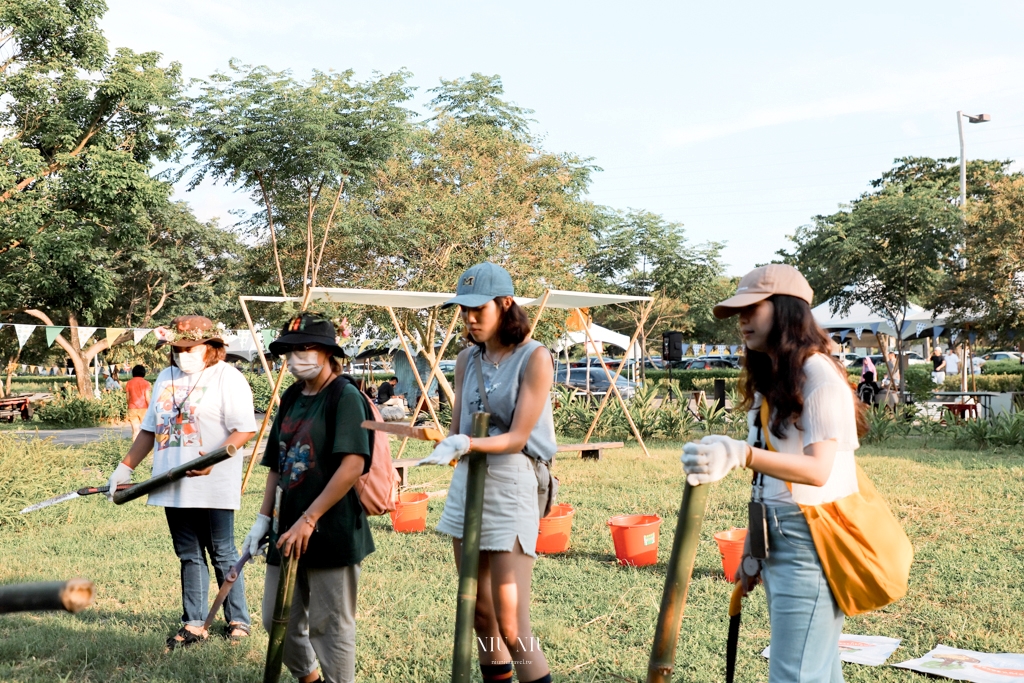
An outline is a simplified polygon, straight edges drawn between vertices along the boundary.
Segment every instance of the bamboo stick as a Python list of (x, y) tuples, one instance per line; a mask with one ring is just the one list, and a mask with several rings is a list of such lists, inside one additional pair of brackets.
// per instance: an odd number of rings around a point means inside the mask
[(236, 446), (228, 444), (205, 455), (173, 468), (163, 473), (123, 491), (118, 491), (113, 494), (113, 502), (119, 505), (138, 498), (148, 493), (184, 478), (187, 472), (193, 470), (201, 470), (217, 464), (234, 456), (237, 452)]
[(275, 403), (280, 403), (279, 394), (280, 387), (287, 368), (287, 357), (282, 358), (282, 366), (274, 385), (272, 395), (255, 441), (252, 450), (250, 458), (241, 486), (241, 493), (244, 494), (249, 479), (257, 457), (257, 450), (264, 434), (266, 431), (274, 411)]
[(695, 486), (685, 483), (683, 490), (683, 496), (667, 572), (666, 579), (648, 670), (647, 683), (671, 683), (674, 666), (676, 647), (685, 607), (688, 589), (694, 565), (700, 533), (706, 508), (708, 485)]
[(62, 610), (73, 613), (79, 612), (93, 603), (95, 591), (93, 582), (82, 578), (77, 578), (66, 581), (28, 583), (0, 586), (0, 613), (7, 613), (27, 611), (43, 611)]
[(279, 575), (278, 587), (268, 644), (268, 649), (264, 675), (264, 683), (277, 683), (280, 678), (284, 652), (284, 643), (285, 635), (290, 616), (291, 606), (294, 594), (299, 559), (295, 547), (290, 557), (282, 557)]
[[(475, 641), (474, 634), (474, 622), (478, 584), (479, 552), (485, 479), (487, 467), (485, 453), (470, 452), (469, 457), (463, 532), (455, 630), (452, 676), (452, 683), (467, 683), (471, 682), (472, 660)], [(483, 438), (488, 436), (489, 413), (478, 412), (473, 414), (472, 437)]]
[(532, 322), (529, 335), (527, 336), (532, 337), (539, 323), (541, 317), (546, 307), (551, 291), (550, 289), (546, 289), (540, 303), (536, 314)]

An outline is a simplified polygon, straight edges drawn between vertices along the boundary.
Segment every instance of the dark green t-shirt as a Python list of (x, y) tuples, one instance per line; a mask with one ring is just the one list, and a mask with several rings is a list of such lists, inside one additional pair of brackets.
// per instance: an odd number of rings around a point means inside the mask
[[(280, 508), (279, 535), (290, 529), (324, 489), (341, 464), (342, 455), (355, 454), (364, 456), (363, 474), (370, 470), (371, 450), (368, 431), (360, 426), (361, 422), (372, 417), (361, 393), (349, 383), (342, 391), (337, 408), (334, 444), (329, 448), (325, 443), (327, 436), (326, 423), (327, 389), (312, 396), (299, 394), (286, 413), (277, 415), (270, 433), (262, 464), (281, 475), (280, 484), (283, 490)], [(345, 496), (321, 517), (300, 562), (302, 566), (314, 568), (332, 568), (357, 564), (375, 549), (365, 513), (353, 486)], [(267, 563), (280, 565), (280, 555), (276, 547), (277, 535), (272, 533)]]

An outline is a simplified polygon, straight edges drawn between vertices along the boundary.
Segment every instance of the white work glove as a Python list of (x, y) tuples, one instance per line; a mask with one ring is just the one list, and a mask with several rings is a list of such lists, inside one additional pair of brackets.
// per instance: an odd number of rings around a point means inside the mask
[(117, 489), (117, 485), (130, 483), (133, 472), (132, 468), (123, 463), (119, 463), (117, 467), (108, 480), (108, 490), (106, 494), (108, 501), (113, 502), (113, 496)]
[(261, 551), (260, 544), (261, 540), (265, 537), (269, 530), (271, 525), (271, 518), (265, 515), (258, 513), (257, 517), (252, 527), (245, 538), (242, 545), (243, 551), (247, 548), (252, 558), (264, 553), (266, 549), (266, 545), (264, 545)]
[(417, 462), (417, 466), (424, 465), (449, 465), (452, 461), (458, 459), (470, 451), (470, 437), (463, 434), (456, 434), (446, 438), (436, 445), (431, 454), (427, 457)]
[(733, 469), (745, 467), (749, 446), (746, 442), (719, 435), (705, 436), (699, 443), (690, 442), (684, 446), (681, 458), (688, 482), (693, 486), (711, 483), (721, 480)]

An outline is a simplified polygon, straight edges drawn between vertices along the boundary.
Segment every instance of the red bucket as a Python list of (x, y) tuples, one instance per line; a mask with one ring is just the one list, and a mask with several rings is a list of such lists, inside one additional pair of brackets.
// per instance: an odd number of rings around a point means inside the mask
[(735, 575), (741, 561), (747, 532), (746, 528), (734, 528), (729, 530), (716, 533), (713, 536), (717, 544), (722, 557), (723, 570), (727, 581), (731, 583), (735, 582)]
[(390, 512), (394, 530), (398, 532), (408, 533), (413, 532), (421, 532), (425, 530), (428, 505), (428, 495), (424, 493), (416, 493), (404, 492), (399, 494), (399, 499), (396, 503), (396, 509)]
[(662, 519), (656, 515), (621, 515), (610, 518), (607, 523), (610, 529), (615, 549), (616, 557), (621, 565), (640, 566), (657, 564), (659, 532)]
[(544, 554), (552, 554), (565, 552), (569, 546), (574, 508), (568, 504), (557, 504), (552, 507), (550, 514), (539, 521), (539, 533), (536, 545), (536, 552)]

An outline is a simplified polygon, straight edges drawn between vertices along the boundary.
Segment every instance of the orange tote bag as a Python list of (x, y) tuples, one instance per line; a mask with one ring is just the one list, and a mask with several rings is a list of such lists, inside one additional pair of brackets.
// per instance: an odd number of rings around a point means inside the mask
[[(825, 575), (837, 603), (848, 617), (879, 609), (903, 597), (908, 589), (909, 573), (913, 558), (913, 548), (902, 527), (865, 473), (856, 465), (859, 491), (832, 502), (815, 505), (799, 505), (806, 519)], [(767, 401), (761, 404), (761, 422), (767, 448), (775, 452), (768, 435), (770, 411)]]

